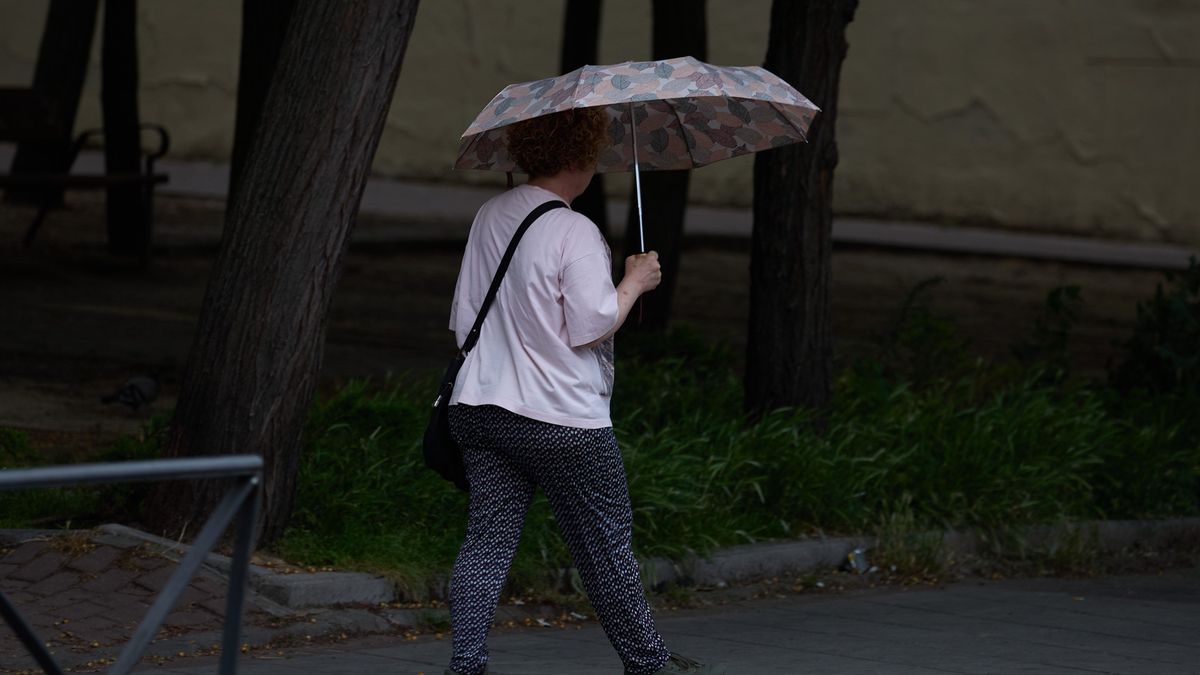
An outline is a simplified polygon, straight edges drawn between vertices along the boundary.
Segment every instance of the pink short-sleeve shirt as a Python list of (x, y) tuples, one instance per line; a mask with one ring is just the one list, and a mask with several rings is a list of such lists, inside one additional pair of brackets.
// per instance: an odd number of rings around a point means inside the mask
[[(610, 250), (598, 229), (587, 217), (562, 207), (542, 215), (524, 234), (482, 327), (477, 344), (468, 355), (458, 376), (450, 404), (495, 405), (536, 420), (579, 428), (611, 427), (610, 403), (613, 381), (613, 349), (611, 337), (596, 347), (585, 347), (610, 332), (618, 320), (617, 294), (612, 279)], [(503, 254), (521, 221), (538, 205), (561, 197), (540, 187), (523, 185), (489, 200), (478, 212), (470, 231), (452, 303), (450, 325), (461, 347), (474, 322)]]

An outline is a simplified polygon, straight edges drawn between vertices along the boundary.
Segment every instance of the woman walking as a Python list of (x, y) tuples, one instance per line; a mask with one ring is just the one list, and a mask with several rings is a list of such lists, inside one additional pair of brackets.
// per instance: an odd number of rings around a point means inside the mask
[[(454, 653), (446, 675), (479, 675), (487, 671), (487, 637), (535, 488), (544, 490), (600, 622), (629, 675), (725, 672), (671, 653), (656, 630), (631, 547), (632, 514), (621, 455), (613, 433), (609, 407), (613, 383), (613, 337), (639, 296), (657, 286), (662, 276), (655, 252), (627, 257), (624, 278), (614, 287), (611, 278), (611, 255), (602, 234), (589, 219), (566, 208), (554, 208), (537, 218), (520, 240), (477, 341), (459, 372), (449, 410), (450, 430), (461, 447), (470, 488), (468, 531), (452, 572), (450, 593)], [(512, 124), (507, 136), (509, 154), (530, 177), (527, 183), (490, 200), (479, 211), (472, 226), (457, 283), (449, 322), (461, 347), (471, 329), (499, 263), (518, 225), (540, 205), (557, 200), (570, 204), (589, 184), (601, 146), (606, 142), (606, 115), (585, 107)]]

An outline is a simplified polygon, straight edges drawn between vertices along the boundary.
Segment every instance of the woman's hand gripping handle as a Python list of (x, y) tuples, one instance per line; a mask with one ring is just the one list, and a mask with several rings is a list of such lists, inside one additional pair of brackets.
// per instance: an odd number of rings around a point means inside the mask
[(618, 318), (614, 327), (603, 336), (583, 346), (589, 349), (602, 343), (614, 334), (622, 326), (635, 303), (642, 294), (654, 289), (661, 283), (662, 277), (661, 265), (658, 260), (658, 255), (654, 250), (626, 257), (624, 277), (617, 286)]

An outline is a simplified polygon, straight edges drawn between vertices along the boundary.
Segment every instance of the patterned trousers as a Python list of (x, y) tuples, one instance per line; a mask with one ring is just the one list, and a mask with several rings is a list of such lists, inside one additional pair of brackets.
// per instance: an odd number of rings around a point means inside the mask
[(526, 512), (538, 486), (546, 495), (596, 614), (629, 674), (652, 674), (668, 660), (669, 652), (654, 625), (631, 547), (632, 514), (621, 454), (611, 428), (583, 429), (538, 422), (495, 406), (454, 405), (449, 408), (450, 428), (463, 453), (470, 489), (468, 530), (453, 569), (450, 588), (453, 652), (450, 668), (461, 675), (478, 675), (485, 671), (488, 655), (486, 640), (506, 577), (517, 548)]

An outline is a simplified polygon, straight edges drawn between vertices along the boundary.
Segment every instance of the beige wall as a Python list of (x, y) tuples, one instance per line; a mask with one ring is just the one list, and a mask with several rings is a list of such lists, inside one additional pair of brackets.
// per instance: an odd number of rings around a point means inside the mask
[[(842, 161), (836, 183), (838, 209), (846, 213), (982, 222), (1112, 237), (1200, 243), (1200, 45), (1200, 0), (863, 0), (848, 35), (852, 47), (844, 68), (839, 125)], [(499, 180), (487, 174), (449, 171), (459, 134), (482, 105), (505, 84), (550, 75), (557, 65), (562, 3), (555, 0), (424, 0), (375, 166), (379, 174), (442, 181)], [(172, 129), (175, 157), (223, 161), (231, 145), (240, 0), (141, 2), (142, 115)], [(735, 66), (762, 62), (770, 0), (709, 0), (710, 61)], [(30, 81), (46, 0), (0, 0), (0, 86), (24, 85)], [(607, 0), (602, 30), (601, 63), (649, 56), (648, 0)], [(752, 160), (743, 157), (696, 171), (693, 195), (698, 201), (723, 204), (749, 204)], [(80, 124), (98, 121), (97, 78), (93, 67)], [(615, 179), (611, 190), (623, 192), (628, 182)]]
[(1200, 4), (1198, 0), (911, 0), (902, 2), (863, 0), (859, 20), (852, 27), (839, 129), (845, 165), (837, 178), (840, 208), (871, 213), (894, 211), (928, 217), (969, 218), (1110, 236), (1200, 242)]

